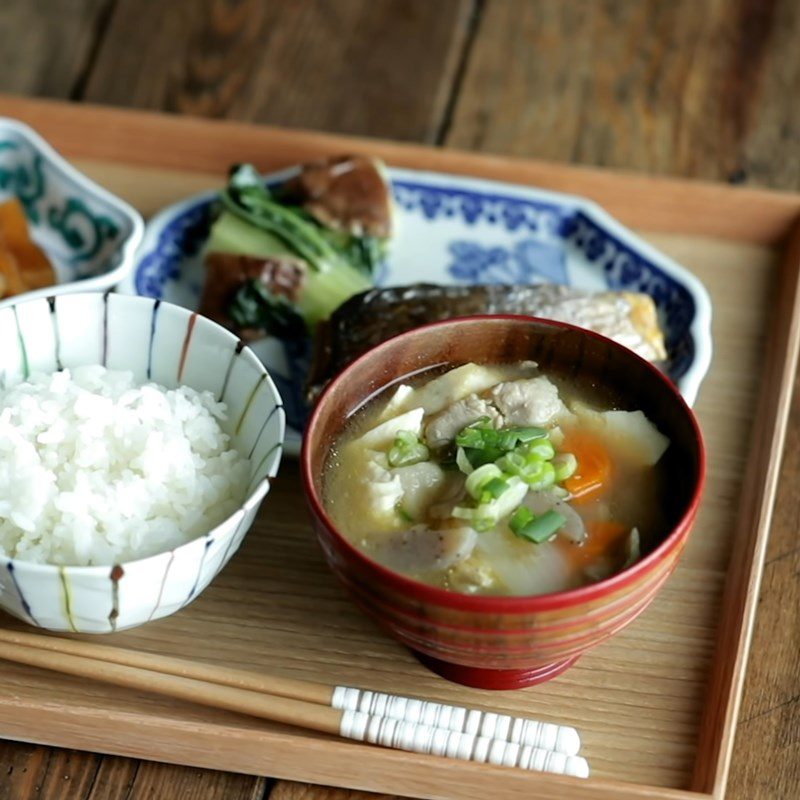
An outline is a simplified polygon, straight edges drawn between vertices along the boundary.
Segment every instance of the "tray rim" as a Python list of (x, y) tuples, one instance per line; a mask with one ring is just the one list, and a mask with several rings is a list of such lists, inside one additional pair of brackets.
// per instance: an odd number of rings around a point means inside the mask
[[(295, 162), (331, 150), (366, 149), (393, 164), (526, 184), (581, 195), (600, 203), (631, 228), (773, 245), (782, 250), (775, 286), (778, 308), (770, 328), (751, 444), (752, 457), (743, 483), (742, 512), (726, 580), (715, 650), (735, 657), (715, 658), (700, 729), (691, 791), (598, 778), (585, 780), (538, 774), (533, 782), (527, 773), (384, 750), (378, 764), (415, 767), (415, 778), (402, 789), (420, 797), (451, 797), (448, 776), (457, 765), (459, 786), (470, 783), (465, 797), (483, 797), (502, 780), (507, 797), (545, 798), (566, 790), (575, 798), (723, 798), (725, 791), (754, 622), (800, 344), (800, 195), (625, 173), (335, 135), (81, 105), (0, 95), (0, 111), (32, 125), (69, 158), (211, 174), (227, 167), (226, 151), (274, 168), (287, 161), (264, 161), (265, 143), (271, 141)], [(353, 752), (348, 742), (312, 739), (281, 731), (253, 732), (217, 725), (213, 731), (163, 715), (106, 715), (105, 724), (120, 732), (121, 747), (92, 736), (81, 721), (102, 716), (103, 709), (73, 709), (11, 698), (0, 698), (0, 737), (215, 768), (330, 784), (330, 766)], [(191, 731), (194, 739), (208, 738), (209, 749), (199, 752), (155, 752), (147, 731), (157, 725), (163, 731)], [(257, 740), (256, 762), (215, 752), (220, 731), (247, 744)], [(349, 775), (338, 785), (359, 789), (396, 791), (386, 782), (392, 771), (374, 768), (372, 782)], [(302, 777), (282, 764), (299, 738), (318, 757), (308, 760)], [(708, 214), (708, 203), (715, 203), (715, 214)], [(264, 762), (265, 744), (272, 758)]]

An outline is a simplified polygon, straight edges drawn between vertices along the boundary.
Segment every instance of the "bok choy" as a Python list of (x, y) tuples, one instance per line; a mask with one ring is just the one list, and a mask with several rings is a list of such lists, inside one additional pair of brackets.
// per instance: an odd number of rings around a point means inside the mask
[(213, 225), (205, 252), (232, 254), (272, 260), (291, 259), (305, 266), (305, 274), (298, 296), (290, 301), (277, 295), (273, 287), (257, 279), (244, 282), (229, 300), (229, 317), (239, 329), (261, 329), (274, 335), (294, 335), (298, 333), (297, 316), (311, 331), (346, 299), (371, 287), (371, 272), (383, 257), (386, 243), (373, 236), (361, 236), (325, 227), (299, 205), (288, 205), (266, 186), (252, 165), (240, 165), (233, 169), (227, 186), (219, 198), (219, 215)]

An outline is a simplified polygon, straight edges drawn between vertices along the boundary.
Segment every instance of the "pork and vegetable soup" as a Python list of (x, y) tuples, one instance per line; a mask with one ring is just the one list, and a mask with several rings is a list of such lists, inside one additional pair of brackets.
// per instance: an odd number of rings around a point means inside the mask
[(424, 375), (395, 388), (357, 412), (330, 452), (324, 476), (324, 503), (335, 524), (355, 546), (393, 571), (457, 592), (502, 595), (534, 595), (570, 589), (604, 579), (637, 561), (664, 534), (667, 523), (660, 511), (665, 488), (663, 458), (670, 442), (641, 412), (598, 407), (595, 399), (572, 383), (542, 374), (534, 363), (518, 365), (464, 365), (433, 377)]

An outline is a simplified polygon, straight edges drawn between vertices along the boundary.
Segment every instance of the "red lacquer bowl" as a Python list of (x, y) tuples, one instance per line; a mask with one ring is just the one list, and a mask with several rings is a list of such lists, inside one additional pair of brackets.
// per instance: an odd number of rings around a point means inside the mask
[[(425, 665), (448, 679), (481, 688), (508, 689), (534, 684), (559, 675), (583, 653), (626, 626), (647, 607), (677, 564), (695, 518), (705, 478), (705, 453), (697, 420), (674, 386), (661, 372), (629, 350), (599, 335), (568, 325), (528, 317), (488, 316), (457, 319), (433, 324), (396, 336), (367, 352), (337, 376), (322, 395), (312, 415), (305, 434), (301, 460), (304, 484), (313, 523), (328, 563), (359, 605), (397, 639), (412, 649)], [(534, 359), (546, 374), (569, 377), (619, 409), (641, 409), (672, 442), (664, 457), (671, 487), (662, 509), (666, 522), (664, 536), (638, 563), (606, 580), (575, 590), (529, 597), (506, 597), (465, 595), (429, 586), (388, 570), (356, 549), (336, 528), (322, 505), (323, 466), (332, 444), (354, 411), (387, 385), (429, 366), (514, 362)]]

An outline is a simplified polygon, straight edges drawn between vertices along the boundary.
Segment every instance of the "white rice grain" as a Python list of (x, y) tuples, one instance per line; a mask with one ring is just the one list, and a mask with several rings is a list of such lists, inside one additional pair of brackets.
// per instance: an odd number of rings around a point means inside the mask
[(208, 392), (198, 392), (186, 386), (171, 391), (155, 384), (137, 385), (131, 372), (111, 371), (97, 365), (49, 374), (34, 374), (26, 381), (0, 389), (0, 554), (28, 561), (61, 565), (107, 565), (161, 553), (206, 533), (232, 514), (242, 502), (248, 476), (248, 462), (234, 449), (220, 425), (228, 410)]

